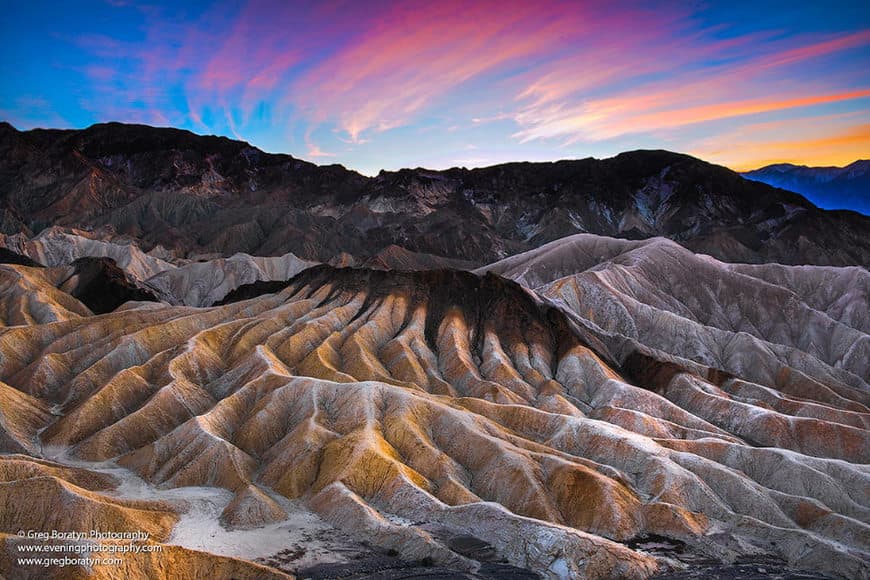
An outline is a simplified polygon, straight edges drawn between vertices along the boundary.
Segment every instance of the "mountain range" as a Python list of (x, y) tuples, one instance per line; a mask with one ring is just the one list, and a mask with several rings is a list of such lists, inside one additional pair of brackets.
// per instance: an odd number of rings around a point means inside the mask
[(109, 123), (82, 130), (35, 130), (20, 132), (7, 124), (0, 125), (0, 232), (31, 236), (52, 225), (90, 230), (102, 240), (131, 240), (157, 256), (195, 259), (244, 254), (276, 257), (290, 252), (305, 260), (330, 261), (349, 256), (358, 262), (378, 259), (378, 254), (426, 255), (480, 266), (578, 232), (634, 239), (665, 236), (692, 250), (731, 262), (837, 265), (870, 263), (867, 217), (854, 212), (821, 210), (801, 196), (742, 178), (736, 172), (684, 155), (662, 151), (634, 151), (603, 160), (589, 159), (541, 163), (513, 163), (478, 169), (405, 169), (368, 178), (339, 165), (319, 166), (285, 155), (267, 154), (241, 141), (195, 135), (186, 131)]
[(859, 160), (843, 167), (811, 167), (788, 164), (774, 164), (743, 173), (746, 178), (799, 193), (823, 208), (847, 208), (854, 209), (866, 215), (870, 215), (870, 160)]

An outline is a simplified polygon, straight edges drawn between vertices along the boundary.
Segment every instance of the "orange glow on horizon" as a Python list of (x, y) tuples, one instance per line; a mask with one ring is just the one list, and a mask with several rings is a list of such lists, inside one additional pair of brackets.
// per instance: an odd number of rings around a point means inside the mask
[(870, 158), (870, 124), (865, 124), (832, 135), (802, 140), (746, 142), (716, 150), (696, 151), (691, 153), (710, 162), (724, 165), (736, 171), (747, 171), (778, 163), (791, 163), (796, 165), (819, 166), (845, 166), (857, 160)]

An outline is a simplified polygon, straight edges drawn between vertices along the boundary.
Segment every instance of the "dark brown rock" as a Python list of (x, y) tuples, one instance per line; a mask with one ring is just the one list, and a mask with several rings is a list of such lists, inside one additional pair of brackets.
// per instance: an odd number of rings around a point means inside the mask
[(67, 278), (59, 284), (60, 288), (79, 300), (96, 314), (111, 312), (127, 301), (159, 301), (156, 295), (133, 280), (110, 258), (88, 258), (79, 258), (72, 264)]
[(663, 151), (632, 151), (603, 161), (591, 158), (550, 163), (513, 163), (478, 169), (453, 168), (448, 170), (404, 169), (368, 178), (339, 165), (319, 166), (285, 155), (267, 154), (243, 142), (177, 130), (111, 123), (80, 130), (34, 130), (20, 133), (7, 124), (0, 133), (0, 226), (5, 233), (37, 233), (49, 225), (108, 228), (138, 241), (146, 251), (160, 243), (177, 255), (246, 253), (264, 256), (292, 253), (304, 259), (324, 261), (345, 253), (373, 267), (406, 268), (482, 265), (575, 233), (585, 232), (632, 239), (666, 236), (697, 252), (734, 262), (777, 262), (789, 264), (860, 265), (870, 264), (870, 218), (854, 212), (821, 210), (799, 195), (745, 179), (735, 172), (685, 155)]

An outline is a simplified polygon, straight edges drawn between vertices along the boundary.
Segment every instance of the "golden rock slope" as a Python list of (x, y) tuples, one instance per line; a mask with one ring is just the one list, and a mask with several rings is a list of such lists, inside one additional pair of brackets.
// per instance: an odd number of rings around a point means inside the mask
[[(303, 501), (328, 522), (410, 559), (428, 558), (457, 570), (474, 570), (480, 564), (449, 549), (432, 530), (434, 526), (470, 534), (489, 542), (507, 561), (551, 577), (646, 578), (667, 564), (621, 543), (653, 534), (681, 540), (702, 553), (725, 559), (742, 555), (773, 554), (800, 566), (847, 578), (867, 578), (870, 553), (870, 415), (866, 391), (854, 387), (816, 390), (782, 372), (783, 393), (697, 362), (650, 349), (634, 338), (609, 334), (518, 285), (497, 276), (451, 271), (402, 273), (317, 266), (301, 272), (282, 292), (210, 309), (133, 303), (101, 316), (69, 315), (47, 324), (32, 315), (0, 331), (0, 442), (8, 451), (39, 456), (59, 449), (81, 461), (116, 461), (158, 487), (219, 486), (237, 494), (221, 518), (235, 526), (256, 526), (281, 517), (281, 509), (265, 490)], [(57, 510), (66, 510), (72, 495), (85, 506), (98, 499), (67, 475), (42, 467), (10, 468), (8, 498), (33, 502), (15, 486), (24, 481)], [(123, 522), (127, 514), (164, 531), (171, 522), (156, 506), (112, 504), (91, 515)], [(749, 402), (732, 389), (766, 392), (777, 403)], [(0, 529), (13, 534), (18, 515)], [(24, 276), (32, 269), (6, 265)]]

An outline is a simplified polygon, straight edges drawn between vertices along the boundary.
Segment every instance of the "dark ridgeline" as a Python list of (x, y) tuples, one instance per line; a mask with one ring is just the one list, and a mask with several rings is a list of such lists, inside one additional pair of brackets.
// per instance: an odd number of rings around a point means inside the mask
[(135, 239), (146, 250), (160, 243), (178, 255), (250, 253), (256, 255), (280, 255), (290, 251), (303, 258), (325, 261), (339, 255), (352, 255), (359, 263), (401, 250), (480, 265), (580, 232), (627, 238), (666, 236), (695, 251), (733, 262), (778, 262), (788, 264), (850, 265), (870, 263), (870, 218), (854, 212), (821, 210), (799, 195), (745, 179), (733, 171), (685, 155), (663, 151), (634, 151), (603, 160), (586, 159), (545, 163), (513, 163), (472, 170), (457, 168), (441, 171), (406, 169), (369, 178), (338, 165), (319, 166), (285, 155), (267, 154), (243, 142), (179, 130), (110, 123), (79, 130), (34, 130), (21, 133), (6, 123), (0, 125), (0, 232), (11, 234), (22, 232), (32, 235), (51, 225), (93, 229), (102, 237), (122, 236)]
[(23, 255), (4, 247), (0, 247), (0, 264), (11, 264), (32, 267), (44, 267), (44, 266), (27, 256)]
[[(474, 339), (471, 347), (478, 356), (482, 356), (485, 333), (490, 329), (509, 341), (538, 342), (560, 353), (578, 344), (576, 333), (563, 311), (540, 299), (515, 282), (491, 273), (480, 275), (461, 270), (390, 271), (361, 268), (337, 268), (324, 264), (306, 269), (287, 281), (257, 282), (244, 285), (231, 292), (215, 305), (225, 305), (291, 288), (291, 293), (311, 298), (323, 287), (330, 289), (321, 303), (329, 303), (344, 293), (365, 295), (365, 301), (359, 310), (363, 312), (390, 296), (402, 296), (408, 301), (407, 316), (412, 316), (418, 306), (426, 309), (424, 336), (432, 349), (437, 350), (437, 336), (442, 323), (453, 311), (460, 312), (470, 326), (470, 332)], [(410, 325), (410, 318), (406, 318), (401, 326)]]

